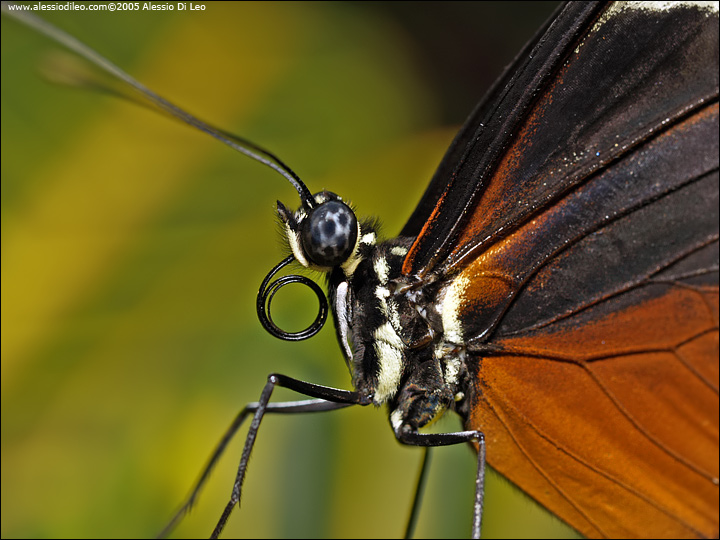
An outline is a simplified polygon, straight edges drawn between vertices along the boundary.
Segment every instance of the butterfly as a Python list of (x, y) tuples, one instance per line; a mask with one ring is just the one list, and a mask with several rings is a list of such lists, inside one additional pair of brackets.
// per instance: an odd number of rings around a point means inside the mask
[[(488, 374), (493, 373), (490, 367), (492, 361), (487, 358), (496, 358), (505, 359), (509, 357), (522, 360), (526, 354), (531, 358), (537, 360), (554, 360), (554, 365), (567, 364), (572, 364), (572, 360), (563, 356), (559, 353), (549, 357), (548, 349), (534, 349), (525, 345), (521, 342), (519, 347), (516, 343), (514, 348), (508, 346), (507, 341), (500, 340), (504, 348), (493, 349), (493, 343), (489, 340), (481, 340), (475, 344), (478, 348), (473, 349), (472, 346), (464, 350), (458, 349), (458, 345), (464, 338), (461, 336), (467, 332), (467, 327), (469, 323), (476, 324), (482, 330), (477, 330), (477, 336), (481, 337), (483, 331), (488, 332), (492, 330), (502, 336), (521, 334), (523, 333), (511, 327), (508, 335), (508, 328), (502, 326), (502, 324), (509, 324), (508, 321), (513, 321), (510, 315), (519, 316), (521, 320), (518, 324), (527, 325), (528, 319), (532, 320), (532, 310), (525, 306), (521, 309), (516, 307), (510, 308), (517, 310), (515, 314), (511, 311), (505, 313), (493, 314), (492, 311), (482, 310), (488, 317), (495, 316), (499, 322), (494, 323), (486, 321), (481, 323), (477, 320), (478, 306), (473, 304), (473, 302), (485, 302), (496, 306), (499, 302), (498, 298), (489, 300), (481, 296), (473, 297), (468, 295), (467, 291), (472, 290), (471, 286), (467, 284), (467, 274), (463, 278), (463, 273), (458, 270), (452, 270), (445, 269), (439, 272), (439, 277), (437, 277), (438, 271), (435, 271), (436, 276), (432, 278), (435, 261), (431, 259), (440, 257), (439, 253), (447, 248), (440, 244), (452, 236), (456, 251), (453, 252), (454, 257), (459, 260), (476, 258), (477, 260), (482, 258), (477, 256), (472, 250), (479, 250), (479, 246), (477, 234), (484, 232), (482, 230), (473, 232), (477, 236), (471, 236), (469, 243), (464, 244), (460, 241), (455, 242), (456, 233), (452, 232), (453, 228), (457, 224), (457, 220), (451, 220), (447, 216), (462, 210), (462, 206), (457, 201), (458, 196), (468, 206), (473, 196), (466, 191), (459, 194), (457, 190), (450, 189), (453, 183), (447, 178), (455, 179), (468, 165), (460, 158), (466, 158), (453, 152), (463, 150), (473, 166), (477, 164), (472, 159), (480, 159), (479, 152), (470, 152), (466, 147), (470, 138), (467, 130), (475, 129), (479, 131), (473, 133), (476, 138), (486, 130), (492, 131), (488, 126), (487, 129), (483, 123), (478, 124), (477, 116), (482, 116), (483, 112), (482, 108), (475, 117), (471, 117), (469, 124), (470, 127), (460, 134), (457, 140), (461, 142), (452, 147), (448, 156), (449, 156), (439, 170), (438, 174), (435, 178), (440, 180), (434, 180), (425, 197), (418, 208), (409, 221), (404, 231), (407, 238), (416, 237), (412, 244), (399, 244), (391, 246), (387, 249), (407, 249), (402, 268), (403, 275), (407, 275), (411, 274), (417, 279), (415, 283), (401, 283), (395, 282), (394, 286), (400, 289), (407, 288), (400, 293), (412, 295), (412, 305), (425, 305), (418, 300), (418, 295), (431, 294), (445, 299), (444, 309), (440, 315), (442, 316), (442, 326), (445, 336), (451, 336), (455, 331), (455, 336), (450, 341), (443, 340), (441, 350), (436, 350), (434, 360), (439, 361), (442, 365), (443, 370), (442, 377), (446, 379), (452, 378), (448, 372), (455, 370), (457, 362), (460, 362), (460, 369), (467, 365), (476, 365), (471, 362), (467, 364), (463, 354), (468, 352), (475, 356), (479, 356), (478, 352), (482, 352), (488, 357), (483, 357), (485, 370), (484, 373)], [(498, 237), (486, 236), (485, 242), (499, 242), (502, 237), (506, 245), (513, 245), (509, 240), (504, 239), (503, 235), (508, 233), (508, 238), (514, 238), (511, 234), (513, 226), (519, 226), (524, 218), (519, 216), (525, 216), (524, 212), (528, 212), (532, 216), (534, 212), (538, 212), (538, 208), (543, 208), (540, 203), (548, 204), (548, 202), (553, 202), (551, 209), (560, 208), (559, 213), (567, 211), (572, 214), (571, 210), (576, 209), (572, 204), (581, 204), (583, 200), (583, 191), (580, 186), (584, 186), (603, 185), (584, 180), (573, 179), (571, 174), (563, 171), (563, 167), (567, 170), (573, 170), (573, 167), (583, 170), (585, 175), (598, 174), (603, 170), (610, 171), (612, 170), (611, 164), (618, 160), (618, 163), (623, 164), (627, 158), (619, 159), (617, 154), (613, 156), (613, 152), (630, 152), (630, 149), (640, 148), (636, 145), (645, 144), (646, 138), (654, 138), (655, 132), (646, 133), (633, 134), (640, 138), (634, 139), (632, 137), (627, 141), (612, 141), (616, 146), (605, 146), (593, 147), (589, 145), (595, 152), (594, 156), (589, 155), (584, 155), (583, 152), (587, 152), (587, 146), (580, 151), (580, 155), (574, 154), (569, 164), (566, 160), (570, 159), (560, 153), (560, 158), (566, 157), (565, 162), (561, 159), (556, 163), (557, 169), (550, 169), (551, 174), (547, 175), (549, 180), (559, 177), (561, 182), (578, 182), (576, 183), (571, 183), (570, 187), (566, 187), (573, 195), (572, 203), (568, 202), (569, 206), (563, 207), (552, 198), (560, 196), (552, 191), (552, 182), (548, 182), (551, 186), (545, 192), (540, 193), (545, 195), (538, 199), (537, 194), (529, 200), (523, 198), (517, 194), (506, 203), (511, 205), (510, 210), (503, 215), (510, 216), (508, 223), (498, 229), (505, 231), (509, 228), (510, 232), (504, 233)], [(633, 21), (629, 28), (643, 27), (638, 21), (639, 14), (635, 13), (632, 16), (623, 11), (624, 15), (619, 15), (613, 16), (607, 15), (605, 20), (602, 19), (599, 8), (595, 12), (589, 5), (582, 8), (573, 5), (572, 9), (579, 11), (576, 13), (571, 13), (571, 9), (556, 18), (553, 26), (549, 28), (548, 32), (555, 32), (552, 36), (563, 38), (561, 39), (548, 39), (545, 41), (541, 40), (536, 43), (539, 48), (542, 44), (548, 47), (555, 47), (565, 51), (569, 45), (563, 41), (568, 35), (572, 36), (572, 31), (579, 32), (575, 37), (583, 32), (589, 32), (586, 39), (582, 43), (575, 52), (580, 58), (585, 51), (580, 46), (587, 46), (588, 50), (593, 43), (592, 38), (602, 34), (603, 31), (617, 21), (623, 21), (626, 19)], [(523, 277), (511, 276), (510, 273), (501, 271), (496, 268), (488, 269), (484, 267), (480, 270), (474, 269), (472, 264), (466, 268), (465, 272), (470, 272), (471, 270), (476, 273), (471, 274), (470, 284), (475, 284), (484, 280), (486, 283), (487, 287), (483, 289), (483, 296), (489, 291), (499, 294), (499, 298), (504, 296), (508, 298), (513, 297), (513, 305), (522, 304), (522, 299), (524, 294), (528, 294), (534, 288), (522, 281)], [(552, 99), (548, 98), (544, 103), (541, 99), (535, 104), (536, 108), (523, 110), (521, 105), (526, 102), (520, 99), (510, 101), (518, 108), (514, 112), (521, 117), (528, 115), (533, 121), (529, 123), (529, 127), (525, 132), (521, 131), (515, 134), (523, 145), (524, 150), (532, 150), (535, 148), (532, 144), (528, 145), (528, 141), (538, 141), (538, 138), (528, 138), (527, 132), (531, 128), (535, 128), (540, 119), (544, 119), (544, 115), (547, 111), (538, 107), (542, 106), (548, 109), (552, 109), (552, 105), (559, 108), (561, 104), (558, 95), (562, 96), (566, 88), (562, 87), (564, 85), (557, 85), (561, 87), (558, 89), (559, 94), (551, 93)], [(571, 319), (582, 311), (585, 317), (590, 317), (585, 322), (581, 329), (590, 327), (588, 321), (593, 321), (592, 315), (587, 315), (595, 309), (594, 304), (583, 306), (582, 310), (576, 307), (568, 312), (554, 320), (551, 317), (550, 322), (546, 319), (543, 325), (537, 323), (535, 327), (530, 326), (538, 335), (543, 336), (543, 332), (546, 332), (548, 327), (552, 330), (557, 328), (561, 328), (566, 323), (564, 336), (566, 339), (570, 331), (567, 326), (568, 321), (564, 319)], [(604, 223), (616, 222), (620, 222), (621, 215), (614, 215), (610, 217), (606, 216), (604, 218), (607, 222), (603, 221), (599, 216), (595, 219), (600, 220), (593, 223), (596, 229), (592, 230), (592, 236), (586, 237), (593, 239), (586, 242), (597, 242), (601, 244), (608, 236), (610, 240), (616, 240), (620, 239), (620, 246), (613, 245), (614, 248), (618, 250), (617, 256), (622, 259), (623, 249), (622, 240), (628, 240), (623, 235), (623, 226), (619, 226), (620, 232), (616, 229), (606, 237), (602, 235), (611, 227)], [(544, 298), (542, 295), (545, 288), (554, 290), (552, 283), (552, 278), (559, 275), (563, 276), (563, 271), (567, 271), (567, 267), (563, 265), (567, 263), (577, 262), (579, 255), (572, 256), (567, 254), (567, 260), (565, 259), (550, 271), (548, 275), (543, 276), (543, 280), (540, 280), (540, 291), (534, 290), (535, 294), (539, 294), (540, 298)], [(419, 331), (419, 335), (415, 334), (404, 336), (403, 343), (407, 344), (416, 344), (416, 347), (410, 347), (414, 350), (418, 348), (423, 349), (426, 337), (423, 333), (422, 324), (419, 330), (411, 320), (407, 324), (403, 323), (402, 328), (406, 330)], [(447, 396), (443, 397), (441, 401), (444, 400), (441, 405), (448, 408), (459, 407), (466, 417), (471, 413), (467, 410), (469, 396), (465, 395), (464, 391), (453, 392), (452, 399), (457, 399), (457, 405), (449, 402)], [(557, 509), (556, 507), (555, 511), (562, 515), (565, 511), (565, 518), (582, 531), (591, 534), (608, 534), (615, 535), (611, 532), (601, 530), (603, 529), (594, 530), (586, 529), (587, 525), (580, 525), (577, 517), (570, 519), (567, 515), (567, 509)], [(575, 364), (576, 367), (582, 367), (582, 369), (595, 384), (598, 388), (602, 389), (604, 394), (609, 398), (611, 393), (606, 386), (603, 386), (602, 381), (592, 368)], [(382, 393), (387, 386), (387, 380), (393, 381), (392, 376), (376, 381), (372, 380), (372, 375), (369, 383), (373, 391), (367, 391), (366, 396), (375, 396)], [(536, 49), (534, 53), (529, 55), (530, 58), (541, 59), (537, 61), (547, 61), (549, 58), (555, 61), (560, 61), (561, 54), (553, 56), (552, 52), (547, 51), (543, 52)], [(690, 280), (691, 279), (702, 280), (703, 277), (707, 279), (708, 274), (712, 279), (712, 273), (713, 267), (711, 263), (701, 268), (710, 271), (703, 274), (680, 274), (682, 279)], [(522, 85), (516, 82), (511, 81), (511, 84), (501, 85), (500, 90), (517, 91), (521, 88), (538, 88), (531, 85)], [(483, 393), (484, 399), (491, 405), (489, 388), (496, 389), (500, 388), (505, 381), (498, 379), (495, 383), (487, 387), (487, 391)], [(383, 264), (376, 261), (382, 261), (384, 257), (377, 257), (373, 269), (376, 277), (381, 278), (384, 273)], [(545, 72), (541, 69), (535, 70), (525, 67), (530, 76), (540, 77), (545, 76), (547, 77), (549, 72), (557, 73), (548, 67), (549, 71)], [(496, 152), (509, 152), (504, 146), (502, 141), (491, 144), (487, 144), (491, 151), (494, 148)], [(335, 310), (337, 315), (339, 305), (347, 307), (348, 304), (342, 302), (336, 291), (335, 295), (331, 294), (331, 298), (334, 302)], [(376, 341), (392, 345), (398, 341), (387, 337), (387, 331), (381, 337), (375, 336)], [(386, 313), (388, 321), (382, 322), (373, 331), (377, 331), (389, 322), (393, 328), (398, 328), (402, 325), (394, 324), (391, 316)], [(615, 408), (623, 412), (626, 420), (633, 420), (633, 415), (628, 411), (622, 409), (619, 402), (614, 401)], [(291, 218), (288, 213), (285, 213), (285, 220), (288, 227), (292, 232), (292, 218), (302, 222), (303, 216)], [(402, 304), (397, 304), (395, 309), (401, 311), (400, 315), (404, 318), (411, 316)], [(483, 256), (488, 257), (494, 253), (495, 259), (490, 261), (499, 262), (502, 258), (497, 253), (488, 250), (483, 253)], [(587, 247), (577, 248), (581, 251), (573, 251), (573, 246), (564, 248), (564, 253), (583, 253)], [(641, 282), (633, 287), (628, 286), (629, 290), (645, 289), (650, 284)], [(705, 335), (713, 336), (713, 330), (716, 340), (717, 330), (717, 323), (716, 322), (714, 328), (711, 324)], [(397, 414), (401, 417), (405, 417), (412, 416), (412, 413), (399, 407), (393, 412), (405, 411)], [(439, 293), (436, 291), (432, 292), (433, 283), (439, 283), (441, 287), (444, 281), (445, 289)], [(473, 215), (472, 223), (479, 226), (482, 222), (482, 216), (477, 216)], [(492, 417), (490, 418), (483, 418), (482, 421), (474, 420), (479, 424), (488, 425), (492, 423)], [(478, 406), (472, 405), (469, 410), (473, 413), (480, 414), (483, 410)], [(687, 286), (688, 289), (698, 288), (702, 291), (704, 290), (699, 287), (706, 286), (705, 282), (699, 285), (692, 283)], [(571, 455), (576, 461), (580, 461), (577, 455), (573, 455), (567, 448), (561, 448), (565, 455)], [(507, 116), (496, 114), (490, 118), (498, 121), (499, 118), (505, 121), (509, 121)], [(596, 276), (586, 276), (586, 280), (595, 283), (602, 283), (602, 280), (598, 280)], [(629, 209), (625, 208), (626, 215), (638, 215), (634, 206)], [(574, 65), (572, 61), (568, 61), (566, 73), (572, 74)], [(455, 166), (460, 172), (455, 171), (454, 174), (450, 174), (444, 167)], [(553, 252), (552, 255), (546, 255), (546, 257), (551, 257), (551, 261), (560, 261), (560, 256)], [(512, 155), (517, 161), (522, 159), (521, 153), (516, 151), (514, 154), (508, 153), (504, 155)], [(653, 280), (652, 285), (657, 286), (668, 285), (661, 280)], [(598, 305), (607, 305), (608, 298), (600, 298), (597, 302)], [(635, 355), (649, 354), (647, 350), (643, 349), (635, 350)], [(432, 313), (428, 316), (424, 315), (420, 313), (422, 319), (432, 321), (433, 317)], [(594, 204), (599, 200), (596, 195), (587, 195)], [(508, 98), (504, 95), (496, 94), (495, 99), (501, 101)], [(578, 92), (576, 84), (570, 84), (568, 81), (568, 88), (572, 88), (573, 92)], [(567, 311), (568, 302), (572, 303), (572, 299), (568, 300), (563, 297), (557, 301), (563, 300)], [(505, 167), (515, 166), (518, 164), (511, 162), (502, 162)], [(538, 270), (531, 265), (524, 267), (528, 272)], [(429, 413), (422, 413), (428, 416), (432, 416), (438, 411), (431, 408)], [(575, 108), (586, 106), (586, 102), (574, 103)], [(463, 306), (468, 307), (470, 315), (463, 315)], [(409, 354), (402, 346), (396, 345), (395, 350), (405, 351), (405, 354)], [(574, 239), (580, 245), (587, 246), (582, 243), (585, 237), (583, 236), (579, 239)], [(488, 196), (493, 193), (486, 188), (483, 192), (483, 196)], [(664, 280), (672, 282), (681, 278), (672, 277), (668, 280), (666, 275)], [(717, 266), (715, 262), (714, 273), (715, 283), (717, 280)], [(589, 224), (587, 220), (589, 218), (584, 218), (583, 226), (590, 226), (593, 222)], [(610, 248), (605, 248), (598, 251), (604, 254), (608, 253)], [(713, 170), (710, 162), (710, 174), (714, 170), (716, 175), (717, 165), (717, 161)], [(356, 380), (357, 386), (361, 386), (363, 376)], [(542, 247), (551, 248), (553, 244), (541, 243)], [(457, 277), (453, 280), (449, 277), (458, 272), (461, 277)], [(438, 186), (443, 187), (447, 190), (447, 198)], [(301, 258), (303, 254), (296, 249), (296, 258)], [(389, 312), (393, 312), (392, 301), (390, 305), (385, 311)], [(413, 405), (412, 400), (405, 400), (398, 403), (411, 403), (407, 406)], [(533, 235), (539, 232), (541, 228), (532, 228)], [(698, 31), (699, 35), (702, 37), (706, 35), (707, 31)], [(500, 109), (501, 107), (491, 101), (487, 101), (486, 104), (492, 104)], [(685, 111), (681, 114), (687, 114), (694, 113), (696, 109), (691, 109), (690, 112)], [(615, 350), (610, 347), (616, 356), (624, 356)], [(586, 26), (591, 19), (596, 24), (593, 26)], [(615, 36), (612, 40), (608, 40), (612, 51), (613, 39), (619, 39)], [(673, 126), (679, 121), (678, 118), (670, 121)], [(361, 368), (355, 365), (355, 373), (361, 372)], [(711, 480), (717, 477), (710, 474), (705, 476)], [(717, 84), (715, 79), (715, 104), (717, 93)], [(568, 107), (565, 111), (572, 113), (575, 109)], [(381, 360), (384, 356), (378, 353), (376, 360)], [(339, 325), (341, 338), (343, 336), (342, 327), (342, 323)], [(615, 476), (612, 479), (616, 484), (621, 484)], [(567, 236), (563, 238), (565, 243), (571, 243)], [(622, 310), (616, 308), (611, 313), (616, 314)], [(594, 50), (595, 55), (590, 58), (596, 58), (601, 56)], [(650, 206), (650, 203), (644, 202), (640, 207)], [(471, 182), (461, 182), (460, 185), (471, 185)], [(635, 421), (634, 425), (640, 432), (642, 430)], [(535, 429), (540, 434), (541, 438), (547, 438), (547, 436), (543, 437), (541, 430)], [(658, 127), (657, 130), (666, 131), (670, 128), (662, 128)], [(498, 227), (497, 221), (493, 221), (492, 227)], [(534, 339), (536, 344), (539, 338), (535, 335), (530, 341)], [(520, 138), (518, 133), (524, 133), (525, 139)], [(646, 439), (651, 439), (650, 434), (644, 433)], [(553, 306), (556, 310), (562, 311), (562, 307)], [(587, 344), (587, 339), (578, 341), (580, 343)], [(717, 237), (715, 236), (713, 245), (717, 246)], [(430, 277), (422, 276), (423, 272), (429, 273)], [(446, 347), (450, 343), (454, 343), (456, 347)], [(370, 229), (361, 227), (360, 232), (369, 230)], [(710, 254), (708, 260), (713, 263), (712, 254)], [(609, 474), (605, 470), (600, 472), (606, 472), (603, 476), (607, 478)], [(662, 123), (663, 127), (668, 120), (664, 118)], [(543, 133), (550, 135), (547, 127)], [(509, 106), (505, 105), (502, 108), (505, 112)], [(387, 253), (384, 261), (389, 264)], [(512, 472), (505, 471), (512, 479)], [(712, 104), (712, 94), (710, 94), (709, 103)], [(341, 291), (341, 285), (333, 290)], [(561, 464), (567, 464), (567, 458), (561, 462)], [(562, 492), (558, 485), (554, 484), (552, 485)], [(452, 256), (446, 259), (446, 261), (453, 261)], [(581, 514), (583, 513), (576, 507), (572, 507)], [(661, 199), (661, 195), (657, 193), (657, 200)], [(514, 294), (518, 294), (518, 300), (514, 299)], [(474, 380), (480, 380), (479, 374), (476, 376)], [(715, 438), (715, 452), (717, 452), (717, 444)], [(582, 9), (587, 9), (587, 12), (581, 14)], [(632, 35), (631, 40), (640, 38)], [(393, 396), (387, 397), (386, 395), (386, 399), (393, 400)], [(677, 187), (677, 193), (683, 190), (679, 187)], [(354, 331), (357, 325), (350, 325)], [(434, 304), (432, 302), (429, 304), (437, 306), (437, 299)], [(347, 320), (352, 319), (351, 315), (347, 315)], [(398, 417), (396, 415), (395, 419), (397, 428)], [(600, 120), (607, 120), (607, 117), (603, 116)], [(458, 161), (463, 164), (463, 168), (458, 165)], [(495, 284), (495, 288), (488, 286), (493, 283)], [(567, 24), (567, 28), (562, 26), (563, 22)], [(713, 246), (711, 236), (709, 245)], [(503, 431), (496, 428), (495, 433)], [(535, 496), (542, 499), (540, 495), (534, 493)], [(489, 456), (490, 462), (493, 463), (493, 458)], [(709, 141), (713, 137), (704, 137)], [(506, 194), (509, 190), (506, 189), (502, 191)], [(356, 341), (363, 341), (356, 336)], [(654, 202), (656, 198), (652, 196), (651, 200)], [(372, 361), (368, 360), (370, 366), (372, 367)], [(715, 487), (715, 496), (717, 496), (717, 488)], [(387, 355), (392, 356), (392, 351), (390, 351)], [(528, 389), (527, 384), (521, 387)], [(626, 10), (632, 12), (633, 7)], [(611, 33), (611, 37), (619, 34)], [(521, 73), (519, 69), (513, 73)], [(540, 85), (540, 81), (532, 84)], [(630, 172), (634, 173), (638, 171), (634, 169)], [(569, 198), (561, 200), (568, 201), (572, 199)], [(573, 272), (577, 272), (577, 268), (573, 268)], [(606, 521), (615, 521), (610, 519), (605, 518)], [(539, 376), (535, 381), (542, 380)], [(461, 267), (463, 263), (456, 262)], [(342, 312), (340, 312), (340, 318), (342, 321)], [(447, 315), (451, 320), (445, 320)], [(495, 324), (499, 330), (494, 330)], [(693, 346), (698, 342), (692, 341)], [(572, 80), (572, 77), (568, 76), (568, 80)], [(688, 141), (687, 136), (682, 139)], [(590, 167), (590, 169), (583, 169), (583, 167)], [(390, 252), (390, 255), (399, 255), (396, 253), (394, 254)], [(397, 269), (393, 268), (393, 272), (397, 272)], [(352, 276), (352, 272), (345, 275)], [(539, 316), (536, 311), (534, 317)], [(528, 330), (524, 326), (521, 330)], [(612, 150), (617, 147), (621, 150)], [(548, 279), (549, 285), (544, 281)], [(380, 383), (386, 384), (384, 388)], [(584, 69), (589, 69), (586, 64)], [(418, 286), (418, 281), (423, 282)], [(360, 307), (355, 307), (356, 312)], [(515, 480), (522, 484), (523, 481)], [(578, 60), (576, 64), (582, 64)], [(567, 83), (563, 78), (563, 84)], [(530, 107), (529, 102), (525, 106)], [(530, 111), (536, 115), (533, 117)], [(473, 118), (475, 118), (475, 124), (473, 124)], [(549, 141), (543, 143), (549, 145)], [(355, 292), (352, 288), (349, 292)], [(571, 329), (577, 329), (571, 325)], [(592, 358), (594, 362), (598, 358)], [(633, 242), (638, 239), (632, 238)], [(540, 227), (535, 225), (533, 223), (533, 227)], [(533, 207), (533, 204), (540, 206)], [(362, 240), (363, 236), (358, 235)], [(499, 418), (502, 415), (496, 414)], [(612, 88), (617, 92), (617, 88)], [(308, 203), (309, 207), (313, 203)], [(527, 226), (525, 230), (530, 230)], [(645, 264), (650, 264), (647, 260)], [(463, 368), (459, 372), (463, 373)], [(507, 441), (504, 446), (508, 446)], [(542, 471), (542, 466), (538, 468)], [(557, 495), (553, 498), (557, 500)], [(662, 526), (659, 522), (657, 526)], [(706, 103), (702, 100), (701, 104)], [(555, 381), (559, 380), (556, 376)], [(639, 12), (644, 10), (635, 10)], [(552, 49), (553, 52), (558, 49)], [(558, 69), (557, 66), (552, 69)], [(451, 319), (455, 317), (456, 321)], [(614, 96), (611, 92), (609, 95)], [(598, 134), (592, 133), (593, 136)], [(575, 474), (579, 475), (580, 471)], [(557, 184), (553, 187), (557, 188)], [(378, 268), (374, 268), (377, 264)], [(682, 288), (678, 286), (674, 288)], [(380, 312), (384, 311), (380, 308)], [(430, 329), (432, 334), (432, 326)], [(519, 414), (515, 411), (515, 415)], [(496, 455), (495, 459), (499, 459)], [(696, 473), (701, 472), (696, 470)], [(520, 98), (523, 97), (521, 93)], [(704, 292), (701, 294), (708, 294)], [(705, 213), (711, 215), (711, 213)], [(475, 390), (477, 394), (477, 388)]]

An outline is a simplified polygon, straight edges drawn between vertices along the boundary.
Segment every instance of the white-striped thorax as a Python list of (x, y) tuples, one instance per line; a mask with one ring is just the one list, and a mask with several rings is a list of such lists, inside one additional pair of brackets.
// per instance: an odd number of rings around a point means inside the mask
[(330, 302), (338, 340), (351, 373), (354, 387), (372, 398), (374, 405), (389, 404), (392, 427), (397, 431), (404, 425), (417, 429), (435, 420), (448, 408), (457, 408), (464, 398), (468, 377), (462, 333), (457, 317), (452, 315), (456, 293), (447, 294), (438, 284), (406, 286), (401, 269), (413, 239), (401, 237), (378, 243), (375, 223), (371, 221), (359, 222), (348, 205), (334, 193), (322, 192), (314, 195), (315, 207), (310, 210), (302, 208), (292, 214), (278, 201), (278, 212), (283, 223), (290, 248), (297, 261), (305, 267), (327, 273)]

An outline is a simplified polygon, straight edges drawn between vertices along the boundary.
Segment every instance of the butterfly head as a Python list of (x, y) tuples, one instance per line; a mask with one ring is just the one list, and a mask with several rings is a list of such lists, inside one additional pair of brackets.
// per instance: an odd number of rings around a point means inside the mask
[(323, 190), (312, 197), (312, 205), (304, 203), (300, 209), (294, 212), (290, 211), (278, 200), (277, 209), (289, 246), (296, 260), (305, 267), (326, 272), (338, 266), (347, 271), (356, 265), (361, 234), (361, 227), (352, 209), (336, 194)]

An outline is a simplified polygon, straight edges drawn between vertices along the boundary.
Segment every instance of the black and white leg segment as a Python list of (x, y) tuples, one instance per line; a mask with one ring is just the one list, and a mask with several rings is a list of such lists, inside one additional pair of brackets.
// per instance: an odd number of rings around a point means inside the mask
[(483, 506), (485, 461), (485, 444), (484, 433), (477, 431), (467, 431), (437, 434), (426, 434), (417, 432), (407, 425), (401, 425), (395, 431), (396, 438), (403, 444), (428, 447), (452, 445), (475, 441), (478, 443), (478, 461), (475, 485), (475, 496), (473, 508), (472, 538), (476, 539), (480, 538)]
[[(249, 404), (238, 416), (219, 444), (199, 482), (188, 502), (192, 500), (213, 465), (248, 413), (255, 412), (249, 428), (230, 499), (210, 538), (218, 538), (235, 506), (239, 504), (247, 466), (257, 435), (261, 421), (266, 413), (290, 413), (319, 412), (339, 409), (354, 405), (369, 405), (372, 401), (372, 397), (356, 392), (333, 388), (309, 383), (278, 374), (271, 374), (258, 402)], [(269, 403), (273, 390), (277, 385), (316, 399), (274, 404)]]

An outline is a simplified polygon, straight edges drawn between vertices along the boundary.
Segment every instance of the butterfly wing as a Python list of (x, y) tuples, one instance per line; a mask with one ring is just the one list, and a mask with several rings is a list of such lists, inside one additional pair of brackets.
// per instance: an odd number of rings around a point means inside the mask
[(565, 6), (532, 44), (529, 57), (518, 59), (464, 126), (403, 233), (418, 235), (404, 263), (403, 273), (416, 279), (441, 279), (448, 283), (443, 319), (475, 356), (473, 402), (466, 426), (486, 432), (488, 462), (583, 534), (590, 536), (718, 536), (718, 14), (715, 6), (617, 3), (606, 5), (579, 3)]
[(614, 10), (597, 3), (579, 2), (567, 4), (548, 25), (545, 33), (535, 37), (471, 115), (448, 150), (429, 187), (400, 235), (418, 236), (404, 264), (403, 274), (421, 276), (451, 272), (477, 253), (597, 171), (687, 113), (688, 109), (717, 98), (717, 33), (704, 10), (689, 8), (663, 12), (619, 2)]
[[(514, 295), (516, 301), (501, 315), (489, 343), (474, 346), (477, 362), (475, 399), (468, 425), (487, 432), (489, 463), (587, 536), (628, 537), (632, 536), (661, 537), (713, 536), (718, 532), (718, 241), (718, 168), (708, 173), (685, 169), (688, 181), (677, 189), (647, 202), (608, 223), (584, 203), (597, 202), (597, 190), (629, 194), (615, 182), (630, 177), (651, 183), (683, 155), (691, 155), (717, 129), (716, 107), (699, 118), (693, 117), (605, 171), (595, 181), (586, 185), (507, 239), (461, 273), (461, 278), (475, 277), (466, 295), (487, 301), (487, 290)], [(567, 216), (582, 215), (586, 225), (603, 223), (596, 231), (571, 235), (571, 246), (546, 259), (521, 286), (510, 292), (507, 279), (498, 282), (498, 276), (508, 276), (513, 259), (521, 261), (565, 229), (573, 230)], [(594, 210), (618, 208), (623, 201), (607, 199)], [(663, 215), (662, 223), (651, 217)]]

